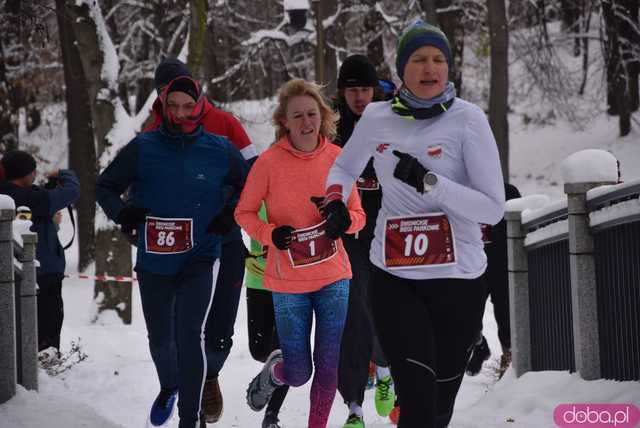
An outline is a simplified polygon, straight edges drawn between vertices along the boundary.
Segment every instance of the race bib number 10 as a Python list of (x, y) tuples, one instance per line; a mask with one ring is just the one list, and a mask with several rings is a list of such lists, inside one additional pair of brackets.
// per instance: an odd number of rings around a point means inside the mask
[(182, 253), (190, 250), (193, 246), (193, 220), (189, 218), (169, 218), (147, 217), (146, 225), (145, 242), (146, 252), (157, 254), (173, 254)]
[(337, 250), (336, 242), (327, 237), (325, 229), (326, 221), (319, 224), (308, 228), (295, 230), (293, 233), (293, 238), (290, 246), (288, 252), (291, 264), (295, 268), (317, 264), (332, 257), (336, 254)]
[(425, 266), (446, 266), (456, 264), (454, 235), (447, 217), (444, 213), (434, 213), (403, 217), (391, 217), (386, 219), (385, 228), (384, 250), (385, 266), (391, 269), (398, 269)]

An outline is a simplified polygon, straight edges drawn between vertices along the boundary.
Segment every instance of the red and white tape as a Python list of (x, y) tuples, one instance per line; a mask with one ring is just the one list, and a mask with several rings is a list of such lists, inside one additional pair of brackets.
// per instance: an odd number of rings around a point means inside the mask
[(69, 278), (78, 279), (104, 281), (125, 282), (136, 282), (138, 281), (136, 277), (119, 276), (99, 275), (65, 275), (65, 278)]

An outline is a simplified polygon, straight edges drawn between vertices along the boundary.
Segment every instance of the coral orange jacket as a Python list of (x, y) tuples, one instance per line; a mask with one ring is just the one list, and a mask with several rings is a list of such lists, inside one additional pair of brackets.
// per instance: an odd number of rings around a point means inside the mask
[[(325, 192), (324, 186), (329, 170), (341, 149), (322, 136), (318, 147), (312, 152), (297, 151), (286, 138), (279, 141), (262, 153), (251, 169), (235, 212), (236, 221), (250, 236), (268, 247), (267, 261), (264, 276), (264, 287), (273, 291), (291, 293), (302, 293), (316, 291), (338, 280), (352, 278), (351, 267), (341, 239), (336, 240), (337, 252), (332, 257), (312, 265), (293, 267), (287, 250), (279, 250), (273, 245), (272, 232), (276, 227), (287, 225), (300, 230), (323, 222), (317, 207), (309, 200), (313, 196), (324, 196)], [(352, 191), (347, 204), (352, 224), (346, 233), (354, 233), (363, 228), (366, 219), (357, 191)], [(258, 215), (263, 200), (269, 215), (269, 223), (265, 223)]]

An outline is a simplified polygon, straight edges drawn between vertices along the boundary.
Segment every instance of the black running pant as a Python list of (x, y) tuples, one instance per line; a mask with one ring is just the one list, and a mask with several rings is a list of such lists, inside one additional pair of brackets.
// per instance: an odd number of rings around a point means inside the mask
[[(249, 344), (250, 353), (254, 359), (261, 362), (265, 362), (270, 353), (274, 350), (280, 348), (275, 322), (272, 295), (270, 291), (250, 288), (246, 288), (247, 312)], [(289, 385), (284, 385), (277, 388), (274, 392), (267, 406), (266, 412), (272, 412), (278, 415), (288, 391)]]
[(372, 291), (374, 319), (380, 341), (391, 368), (401, 409), (398, 428), (439, 428), (447, 426), (452, 416), (455, 399), (463, 377), (470, 351), (480, 326), (486, 291), (486, 287), (483, 277), (474, 280), (454, 279), (410, 280), (399, 278), (375, 267)]
[(368, 377), (369, 362), (372, 360), (378, 365), (386, 367), (387, 363), (381, 351), (373, 325), (370, 294), (372, 265), (369, 259), (370, 240), (348, 237), (342, 240), (350, 260), (353, 276), (350, 283), (348, 309), (347, 316), (342, 338), (338, 374), (338, 389), (346, 404), (353, 402), (362, 405)]
[(64, 275), (60, 273), (38, 274), (36, 280), (38, 287), (37, 301), (38, 331), (38, 350), (41, 351), (51, 346), (59, 350), (60, 346), (60, 338), (64, 315), (63, 304), (61, 289)]

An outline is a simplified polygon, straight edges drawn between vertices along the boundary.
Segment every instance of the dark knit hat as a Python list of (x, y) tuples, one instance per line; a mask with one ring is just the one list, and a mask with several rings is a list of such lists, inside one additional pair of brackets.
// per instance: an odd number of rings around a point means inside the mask
[(452, 57), (449, 42), (443, 31), (437, 27), (419, 20), (413, 24), (402, 34), (398, 40), (396, 63), (396, 70), (400, 79), (404, 81), (404, 69), (411, 55), (418, 49), (426, 45), (430, 45), (438, 48), (443, 52), (450, 68), (452, 63)]
[(156, 67), (154, 78), (154, 83), (158, 94), (161, 92), (163, 87), (176, 78), (180, 76), (185, 76), (192, 77), (191, 73), (185, 64), (181, 61), (175, 58), (166, 58)]
[(24, 177), (36, 170), (36, 162), (33, 156), (25, 151), (15, 150), (6, 153), (1, 161), (5, 174), (5, 179), (10, 180), (19, 179)]
[(169, 88), (168, 87), (167, 95), (173, 92), (182, 92), (187, 94), (192, 97), (194, 101), (198, 101), (200, 93), (198, 86), (192, 78), (184, 76), (186, 77), (179, 77), (172, 81)]
[(362, 55), (353, 55), (346, 58), (340, 68), (337, 85), (339, 89), (351, 87), (376, 87), (378, 84), (378, 78), (375, 68), (368, 58)]

